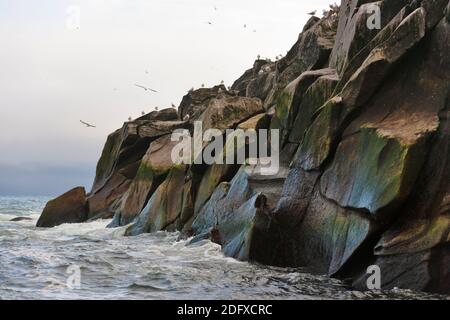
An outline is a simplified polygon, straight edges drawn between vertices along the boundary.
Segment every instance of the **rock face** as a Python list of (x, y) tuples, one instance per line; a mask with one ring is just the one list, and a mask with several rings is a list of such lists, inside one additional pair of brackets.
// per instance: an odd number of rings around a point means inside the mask
[[(82, 189), (75, 189), (48, 204), (37, 226), (52, 226), (62, 223), (115, 216), (109, 227), (126, 226), (126, 236), (163, 230), (180, 232), (196, 241), (206, 239), (219, 243), (228, 257), (279, 266), (301, 267), (351, 281), (355, 288), (366, 289), (367, 268), (375, 264), (380, 267), (382, 289), (397, 287), (450, 294), (450, 5), (448, 0), (343, 0), (339, 10), (333, 9), (321, 18), (311, 18), (286, 56), (275, 62), (259, 59), (228, 90), (222, 85), (190, 91), (182, 100), (178, 110), (170, 109), (154, 112), (127, 123), (109, 136), (98, 164), (93, 188), (87, 196)], [(202, 121), (203, 132), (214, 128), (221, 136), (229, 129), (279, 131), (280, 169), (270, 175), (263, 175), (260, 164), (250, 163), (251, 158), (239, 164), (173, 163), (170, 156), (178, 142), (171, 141), (171, 133), (178, 128), (193, 134), (194, 121)], [(227, 140), (219, 154), (249, 148), (248, 141), (234, 143)], [(382, 13), (378, 28), (369, 28), (367, 23), (377, 9)], [(257, 152), (262, 159), (269, 154), (260, 147)], [(209, 141), (199, 145), (206, 151), (211, 145)]]
[(47, 204), (37, 223), (37, 227), (42, 227), (49, 228), (57, 226), (64, 223), (80, 223), (86, 221), (88, 214), (88, 210), (86, 198), (86, 193), (84, 187), (78, 187), (71, 190), (57, 198), (50, 201)]

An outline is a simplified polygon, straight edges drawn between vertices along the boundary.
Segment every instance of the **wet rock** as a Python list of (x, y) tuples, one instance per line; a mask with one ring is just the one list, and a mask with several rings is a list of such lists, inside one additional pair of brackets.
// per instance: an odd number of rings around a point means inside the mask
[(298, 107), (299, 111), (296, 112), (297, 115), (290, 131), (289, 138), (289, 142), (301, 144), (302, 142), (306, 131), (312, 123), (313, 119), (317, 112), (328, 100), (332, 96), (334, 89), (338, 82), (339, 78), (334, 70), (330, 69), (324, 69), (329, 71), (319, 77), (307, 90), (304, 94)]
[[(266, 206), (266, 197), (261, 193), (252, 194), (251, 191), (246, 188), (245, 183), (240, 183), (241, 179), (236, 179), (229, 184), (225, 182), (219, 185), (208, 203), (196, 218), (192, 225), (193, 233), (197, 235), (197, 238), (211, 238), (222, 245), (223, 250), (226, 255), (237, 259), (246, 261), (251, 260), (263, 262), (268, 262), (272, 260), (274, 254), (270, 248), (263, 248), (265, 242), (270, 241), (276, 236), (267, 232), (270, 227), (270, 220), (269, 211)], [(246, 190), (244, 193), (238, 192)]]
[(58, 197), (48, 202), (45, 207), (36, 225), (38, 227), (49, 228), (68, 223), (80, 223), (86, 221), (88, 217), (88, 209), (86, 199), (86, 193), (84, 187), (77, 187)]
[(126, 235), (131, 236), (164, 230), (178, 219), (182, 213), (183, 203), (183, 194), (185, 182), (186, 169), (185, 165), (180, 167), (176, 167), (171, 170), (166, 179), (153, 194), (145, 208), (140, 213), (134, 221), (132, 225), (126, 230)]
[(308, 71), (304, 72), (297, 78), (286, 86), (283, 91), (279, 94), (271, 127), (273, 129), (281, 129), (281, 138), (284, 143), (286, 137), (293, 126), (294, 119), (297, 115), (299, 108), (302, 108), (301, 118), (303, 119), (305, 113), (302, 107), (303, 105), (303, 98), (310, 86), (320, 77), (327, 75), (331, 75), (335, 73), (332, 69), (320, 69), (322, 70)]
[(136, 175), (127, 191), (116, 205), (117, 207), (114, 220), (110, 227), (125, 225), (129, 223), (139, 214), (154, 191), (165, 178), (168, 173), (176, 164), (172, 162), (171, 154), (173, 147), (178, 143), (171, 141), (171, 135), (166, 135), (152, 142), (141, 162)]
[(366, 210), (374, 214), (387, 207), (392, 211), (406, 199), (412, 189), (423, 163), (426, 149), (424, 143), (410, 144), (394, 137), (387, 136), (379, 130), (366, 128), (361, 130), (361, 133), (350, 137), (342, 142), (338, 148), (333, 164), (324, 174), (321, 180), (321, 191), (327, 198), (335, 201), (343, 207), (349, 207)]

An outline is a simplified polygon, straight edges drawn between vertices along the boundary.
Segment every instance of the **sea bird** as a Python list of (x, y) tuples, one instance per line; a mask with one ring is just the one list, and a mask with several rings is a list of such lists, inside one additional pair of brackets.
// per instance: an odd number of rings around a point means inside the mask
[(146, 91), (151, 91), (156, 93), (157, 91), (148, 87), (143, 86), (138, 84), (135, 84), (135, 86), (143, 89)]
[(317, 11), (316, 9), (315, 11), (313, 11), (307, 14), (312, 16), (316, 15)]
[(97, 127), (81, 120), (79, 121), (86, 126), (88, 128), (95, 128)]

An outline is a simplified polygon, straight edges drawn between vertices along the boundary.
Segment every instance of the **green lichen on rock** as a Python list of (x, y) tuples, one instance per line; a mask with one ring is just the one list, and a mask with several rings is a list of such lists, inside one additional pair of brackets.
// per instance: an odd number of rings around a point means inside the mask
[(360, 133), (345, 140), (339, 145), (334, 161), (330, 168), (326, 170), (321, 180), (321, 190), (326, 197), (335, 201), (343, 207), (349, 207), (367, 210), (374, 214), (384, 208), (398, 205), (408, 196), (416, 179), (423, 162), (425, 150), (422, 142), (412, 145), (408, 145), (393, 137), (382, 136), (377, 129), (369, 128), (362, 128)]

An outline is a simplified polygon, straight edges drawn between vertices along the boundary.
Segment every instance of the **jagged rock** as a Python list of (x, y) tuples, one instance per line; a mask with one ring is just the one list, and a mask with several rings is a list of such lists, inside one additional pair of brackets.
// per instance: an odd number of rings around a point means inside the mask
[(176, 221), (181, 216), (183, 205), (183, 194), (185, 182), (186, 168), (184, 165), (179, 167), (175, 167), (171, 170), (166, 179), (153, 194), (145, 208), (141, 212), (130, 227), (126, 231), (126, 236), (134, 236), (139, 234), (159, 231), (165, 229)]
[(48, 202), (45, 207), (36, 225), (38, 227), (50, 228), (67, 223), (80, 223), (86, 221), (88, 217), (88, 209), (86, 199), (86, 193), (84, 187), (77, 187), (58, 197)]
[(198, 190), (196, 196), (194, 207), (194, 212), (200, 212), (200, 211), (204, 205), (209, 199), (218, 185), (224, 181), (230, 181), (236, 172), (235, 165), (217, 164), (213, 164), (208, 168), (203, 176)]
[(355, 56), (361, 52), (378, 33), (381, 30), (377, 28), (371, 28), (367, 27), (369, 18), (374, 14), (373, 6), (379, 6), (381, 14), (380, 25), (382, 30), (392, 19), (408, 2), (407, 0), (386, 0), (382, 1), (354, 0), (343, 0), (340, 9), (340, 16), (336, 39), (330, 58), (330, 67), (337, 70), (340, 75), (342, 75), (348, 64)]
[[(377, 265), (381, 271), (381, 287), (385, 290), (396, 288), (408, 289), (418, 291), (426, 291), (445, 294), (449, 293), (450, 267), (450, 246), (447, 244), (440, 247), (436, 247), (432, 249), (414, 253), (384, 256), (377, 257), (373, 264)], [(368, 276), (366, 273), (354, 282), (353, 286), (363, 290), (367, 288), (366, 282)]]
[(178, 120), (178, 114), (176, 109), (172, 108), (167, 108), (160, 111), (154, 111), (141, 117), (137, 119), (138, 121), (143, 120), (150, 120), (156, 121), (154, 120), (163, 121), (174, 121)]
[(190, 92), (184, 96), (178, 109), (179, 118), (183, 120), (188, 115), (190, 120), (194, 120), (198, 118), (203, 112), (207, 107), (211, 99), (216, 98), (220, 91), (226, 92), (226, 89), (224, 85), (220, 85), (212, 88), (201, 88)]
[(261, 113), (239, 124), (236, 128), (246, 130), (252, 129), (256, 130), (263, 129), (267, 129), (269, 128), (270, 116), (265, 113)]
[(261, 247), (267, 240), (276, 236), (266, 232), (270, 227), (270, 218), (268, 214), (270, 207), (276, 203), (284, 177), (272, 177), (272, 182), (266, 185), (261, 182), (262, 177), (257, 174), (258, 168), (243, 167), (230, 183), (224, 182), (219, 185), (207, 203), (193, 221), (192, 228), (193, 234), (202, 237), (210, 235), (212, 230), (216, 230), (225, 253), (229, 256), (242, 260), (270, 261), (273, 257), (271, 250)]
[[(333, 69), (320, 69), (322, 70), (308, 71), (304, 72), (297, 78), (286, 86), (283, 91), (279, 94), (271, 127), (273, 129), (281, 129), (281, 140), (284, 142), (288, 133), (293, 127), (293, 123), (301, 104), (303, 106), (303, 98), (310, 86), (320, 77), (334, 74)], [(302, 109), (301, 119), (304, 114)]]
[[(449, 221), (450, 209), (450, 32), (448, 0), (343, 0), (339, 14), (333, 10), (321, 19), (314, 17), (310, 19), (287, 56), (276, 62), (259, 60), (237, 80), (229, 92), (222, 86), (193, 90), (184, 97), (177, 114), (173, 109), (152, 113), (125, 124), (123, 128), (109, 136), (97, 168), (97, 174), (83, 219), (116, 214), (113, 224), (119, 225), (133, 222), (125, 234), (131, 235), (162, 230), (181, 231), (184, 237), (194, 236), (194, 241), (209, 239), (222, 245), (225, 254), (238, 259), (282, 266), (304, 267), (351, 281), (354, 287), (366, 290), (367, 266), (374, 264), (381, 266), (383, 290), (395, 287), (450, 293)], [(203, 121), (203, 131), (213, 128), (224, 134), (227, 129), (282, 129), (280, 170), (271, 176), (264, 176), (259, 165), (212, 165), (172, 166), (168, 160), (171, 149), (170, 134), (175, 129), (191, 129), (195, 120)], [(367, 29), (368, 8), (375, 4), (381, 7), (381, 29)], [(230, 151), (250, 147), (246, 141), (231, 144), (227, 141), (221, 156)]]
[(420, 41), (425, 35), (426, 28), (425, 11), (420, 7), (404, 19), (392, 34), (388, 40), (381, 45), (373, 49), (362, 65), (353, 75), (345, 86), (341, 94), (345, 105), (347, 106), (349, 112), (355, 108), (360, 107), (369, 100), (384, 78), (388, 75), (395, 63)]
[(94, 184), (88, 198), (90, 211), (88, 218), (113, 216), (117, 208), (120, 204), (121, 197), (127, 192), (140, 167), (141, 160), (147, 151), (151, 142), (165, 135), (171, 134), (174, 130), (189, 127), (185, 122), (179, 121), (163, 121), (158, 119), (173, 118), (173, 111), (167, 111), (163, 110), (146, 116), (151, 120), (138, 120), (125, 123), (123, 127), (112, 134), (108, 138), (97, 166), (97, 170)]
[(203, 125), (203, 130), (214, 129), (223, 130), (236, 127), (240, 123), (250, 118), (255, 115), (264, 111), (261, 100), (257, 98), (238, 97), (228, 96), (224, 96), (219, 98), (211, 100), (208, 106), (199, 118), (199, 121), (202, 121)]
[(301, 144), (306, 131), (310, 126), (314, 116), (319, 109), (323, 106), (332, 95), (333, 91), (339, 80), (339, 79), (335, 71), (331, 69), (324, 69), (328, 70), (311, 85), (304, 94), (299, 106), (299, 111), (296, 112), (297, 115), (289, 135), (289, 142)]
[(398, 137), (388, 135), (380, 129), (362, 128), (360, 133), (356, 134), (341, 142), (332, 165), (324, 174), (321, 180), (321, 192), (329, 199), (335, 201), (343, 207), (349, 207), (366, 210), (374, 214), (387, 207), (391, 210), (395, 210), (406, 198), (410, 193), (422, 166), (425, 154), (425, 141), (409, 143)]
[(331, 16), (322, 19), (299, 35), (299, 39), (284, 58), (277, 62), (275, 80), (273, 87), (264, 104), (265, 109), (267, 110), (277, 103), (278, 97), (282, 90), (291, 82), (301, 75), (304, 71), (319, 69), (323, 67), (327, 61), (333, 47), (336, 33), (338, 20), (336, 16)]
[(342, 118), (343, 111), (342, 97), (336, 96), (328, 101), (323, 107), (318, 110), (318, 115), (306, 132), (305, 136), (293, 160), (300, 165), (299, 166), (305, 170), (313, 170), (320, 169), (323, 164), (328, 157), (332, 149), (343, 121)]
[(423, 9), (419, 8), (409, 15), (399, 26), (393, 33), (389, 40), (380, 47), (374, 49), (364, 63), (351, 78), (343, 90), (339, 97), (335, 97), (325, 104), (318, 112), (320, 112), (310, 127), (306, 134), (303, 142), (296, 156), (302, 164), (302, 167), (306, 170), (316, 169), (320, 167), (328, 157), (335, 145), (343, 126), (355, 110), (367, 102), (381, 82), (392, 69), (393, 64), (424, 37), (425, 27), (424, 13)]
[(316, 188), (301, 224), (297, 229), (294, 235), (295, 242), (289, 239), (290, 246), (292, 250), (288, 256), (290, 265), (299, 266), (306, 266), (317, 272), (323, 272), (332, 275), (339, 271), (345, 264), (357, 251), (374, 233), (377, 229), (377, 225), (367, 217), (355, 211), (344, 209), (322, 197), (318, 188)]
[(251, 80), (250, 80), (246, 89), (246, 97), (255, 97), (260, 99), (264, 101), (272, 89), (275, 77), (275, 63), (270, 63), (269, 65), (263, 66), (258, 74)]
[(136, 175), (127, 191), (117, 205), (114, 221), (110, 227), (128, 224), (140, 213), (153, 192), (162, 182), (167, 174), (175, 165), (172, 160), (171, 155), (172, 149), (178, 143), (171, 141), (171, 135), (166, 135), (152, 142), (141, 162)]
[(254, 62), (253, 68), (248, 70), (238, 79), (234, 82), (231, 88), (233, 91), (237, 91), (240, 96), (257, 97), (264, 101), (264, 100), (271, 88), (274, 76), (275, 64), (266, 60), (259, 59)]

